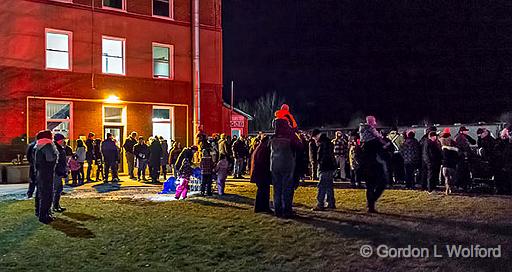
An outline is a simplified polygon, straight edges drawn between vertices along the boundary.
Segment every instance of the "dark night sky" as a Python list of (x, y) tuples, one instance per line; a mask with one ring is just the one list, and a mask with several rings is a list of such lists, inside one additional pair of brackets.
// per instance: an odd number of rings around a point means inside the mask
[(421, 123), (425, 119), (444, 124), (458, 122), (497, 121), (503, 112), (511, 110), (512, 84), (512, 1), (375, 1), (356, 0), (352, 1), (334, 0), (223, 0), (224, 62), (224, 99), (229, 102), (229, 81), (235, 80), (236, 102), (253, 99), (274, 90), (284, 97), (303, 126), (335, 125), (346, 126), (356, 115), (373, 114), (389, 126), (397, 121), (400, 125)]

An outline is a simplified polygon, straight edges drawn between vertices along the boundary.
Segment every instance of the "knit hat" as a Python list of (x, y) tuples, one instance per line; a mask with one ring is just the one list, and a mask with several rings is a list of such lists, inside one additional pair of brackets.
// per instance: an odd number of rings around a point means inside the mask
[(485, 130), (484, 128), (478, 128), (476, 132), (477, 136), (478, 135), (482, 134)]
[(42, 139), (50, 139), (51, 141), (52, 137), (52, 132), (49, 130), (42, 130), (37, 133), (36, 138), (37, 140)]
[(447, 138), (451, 137), (450, 128), (448, 127), (446, 128), (444, 128), (440, 136), (443, 138)]
[(59, 133), (58, 133), (54, 135), (54, 140), (57, 141), (64, 140), (65, 138), (65, 136)]
[(468, 131), (470, 130), (465, 127), (466, 126), (461, 126), (459, 130), (459, 132)]
[(287, 104), (283, 104), (281, 107), (281, 110), (284, 110), (289, 111), (289, 106)]

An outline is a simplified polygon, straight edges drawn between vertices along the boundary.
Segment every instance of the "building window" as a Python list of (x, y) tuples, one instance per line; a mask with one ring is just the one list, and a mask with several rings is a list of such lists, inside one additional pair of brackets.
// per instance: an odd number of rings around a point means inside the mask
[(153, 76), (156, 78), (163, 78), (172, 79), (172, 74), (173, 72), (171, 68), (173, 51), (173, 45), (166, 45), (153, 43)]
[(103, 37), (102, 44), (102, 72), (108, 74), (112, 74), (125, 75), (125, 40), (123, 39), (117, 38)]
[(172, 107), (162, 107), (154, 106), (153, 109), (153, 119), (152, 117), (153, 125), (153, 135), (158, 136), (162, 136), (170, 144), (172, 139), (174, 138), (174, 131), (173, 127), (174, 111)]
[(153, 2), (153, 15), (155, 16), (173, 18), (173, 0), (152, 0)]
[(122, 125), (124, 123), (123, 120), (124, 120), (123, 115), (123, 107), (113, 107), (105, 106), (104, 109), (104, 124), (118, 125)]
[(49, 69), (67, 70), (71, 70), (71, 47), (72, 33), (66, 31), (46, 29), (46, 68)]
[(103, 0), (103, 7), (111, 8), (116, 9), (125, 10), (126, 8), (125, 0)]
[(72, 119), (71, 120), (72, 112), (72, 106), (71, 102), (54, 102), (46, 101), (46, 129), (50, 130), (54, 133), (62, 133), (65, 137), (69, 139), (71, 135), (70, 135)]

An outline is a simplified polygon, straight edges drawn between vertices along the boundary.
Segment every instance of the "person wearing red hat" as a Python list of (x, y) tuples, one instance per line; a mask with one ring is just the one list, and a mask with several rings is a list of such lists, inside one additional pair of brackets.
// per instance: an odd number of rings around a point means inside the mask
[(297, 128), (297, 124), (294, 117), (290, 112), (289, 110), (289, 106), (287, 104), (283, 104), (279, 110), (275, 112), (275, 119), (282, 119), (288, 121), (289, 125), (293, 128), (295, 129)]

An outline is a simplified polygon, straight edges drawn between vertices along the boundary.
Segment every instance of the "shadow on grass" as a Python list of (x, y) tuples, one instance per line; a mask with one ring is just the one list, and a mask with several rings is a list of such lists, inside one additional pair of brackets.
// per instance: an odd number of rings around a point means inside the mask
[(88, 239), (95, 238), (95, 237), (94, 233), (85, 227), (84, 228), (83, 224), (68, 220), (61, 218), (57, 218), (49, 225), (54, 229), (63, 232), (66, 236), (74, 238), (81, 238)]
[(42, 224), (38, 222), (36, 217), (31, 216), (26, 218), (21, 222), (19, 222), (18, 227), (14, 228), (11, 230), (4, 232), (0, 232), (0, 255), (3, 255), (14, 249), (18, 245), (24, 244), (25, 240), (30, 237), (34, 233), (35, 233)]
[(93, 185), (92, 188), (93, 188), (99, 193), (106, 193), (120, 190), (121, 186), (118, 184), (117, 183), (113, 184), (105, 183), (100, 183), (102, 184)]
[(95, 221), (100, 219), (94, 216), (82, 213), (65, 212), (62, 214), (72, 219), (79, 221)]
[(210, 201), (205, 199), (193, 198), (195, 199), (190, 199), (190, 202), (198, 204), (205, 206), (207, 206), (219, 208), (229, 208), (241, 210), (247, 210), (249, 209), (245, 208), (239, 206), (231, 205), (220, 202), (214, 201)]

